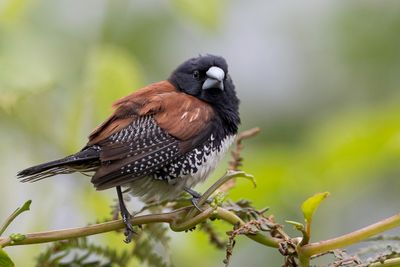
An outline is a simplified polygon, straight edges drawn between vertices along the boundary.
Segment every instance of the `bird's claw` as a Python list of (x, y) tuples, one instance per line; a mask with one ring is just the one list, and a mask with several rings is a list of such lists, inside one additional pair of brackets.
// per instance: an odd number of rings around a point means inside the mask
[[(189, 194), (192, 196), (191, 202), (196, 209), (201, 212), (203, 211), (198, 202), (199, 202), (199, 200), (202, 196), (201, 194), (196, 191), (192, 190), (193, 189), (187, 188), (185, 186), (184, 190)], [(211, 203), (211, 200), (207, 199), (206, 202), (207, 203)]]
[(124, 234), (126, 238), (124, 241), (127, 244), (131, 242), (134, 234), (136, 234), (136, 233), (133, 228), (132, 224), (130, 222), (130, 218), (128, 216), (124, 216), (123, 214), (122, 218), (125, 225), (125, 229)]
[(203, 211), (201, 208), (198, 204), (199, 199), (200, 197), (198, 198), (193, 196), (191, 200), (191, 202), (196, 209), (201, 212)]
[(134, 234), (136, 234), (136, 233), (132, 228), (128, 228), (128, 226), (125, 230), (124, 234), (126, 238), (125, 238), (124, 242), (127, 244), (129, 244), (132, 240)]
[(131, 219), (132, 217), (128, 210), (127, 209), (123, 200), (123, 198), (122, 191), (120, 186), (118, 186), (116, 187), (120, 208), (120, 213), (123, 221), (125, 225), (125, 229), (124, 234), (126, 237), (127, 238), (123, 241), (126, 243), (130, 243), (132, 240), (134, 234), (136, 234), (131, 223)]

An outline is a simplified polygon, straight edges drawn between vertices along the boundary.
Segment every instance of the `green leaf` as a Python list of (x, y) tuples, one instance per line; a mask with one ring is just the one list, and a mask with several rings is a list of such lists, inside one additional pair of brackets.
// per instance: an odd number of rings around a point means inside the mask
[(316, 210), (324, 199), (329, 196), (330, 193), (328, 192), (324, 192), (322, 193), (318, 193), (304, 201), (301, 207), (305, 221), (307, 222), (311, 222), (313, 214), (314, 214)]
[(0, 266), (3, 267), (13, 267), (15, 266), (13, 262), (6, 252), (1, 248), (0, 249)]
[(26, 237), (26, 236), (20, 233), (14, 233), (9, 236), (12, 242), (17, 242), (22, 241), (27, 238)]
[(222, 206), (222, 205), (226, 198), (226, 194), (223, 192), (218, 192), (214, 197), (211, 203), (210, 202), (210, 206), (214, 208)]
[(28, 211), (30, 210), (30, 206), (32, 202), (32, 200), (29, 200), (27, 201), (20, 207), (18, 212), (19, 214), (23, 212)]
[(300, 231), (303, 231), (304, 229), (304, 225), (302, 223), (294, 221), (286, 220), (285, 222), (294, 226), (294, 228)]

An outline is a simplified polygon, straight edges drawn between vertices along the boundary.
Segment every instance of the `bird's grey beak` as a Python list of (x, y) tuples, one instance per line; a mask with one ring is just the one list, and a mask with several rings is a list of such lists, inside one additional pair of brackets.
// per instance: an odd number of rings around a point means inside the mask
[(225, 77), (225, 73), (221, 68), (213, 66), (206, 72), (207, 78), (203, 84), (202, 89), (205, 90), (213, 88), (218, 88), (222, 90), (224, 89), (224, 86), (223, 81)]

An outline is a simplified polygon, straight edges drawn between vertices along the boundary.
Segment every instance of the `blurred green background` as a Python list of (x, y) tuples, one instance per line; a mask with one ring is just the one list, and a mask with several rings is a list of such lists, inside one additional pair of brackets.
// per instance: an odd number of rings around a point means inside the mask
[[(81, 226), (109, 216), (109, 206), (115, 196), (115, 191), (95, 192), (87, 177), (80, 175), (56, 177), (32, 184), (20, 184), (15, 177), (16, 172), (26, 167), (75, 152), (85, 144), (88, 133), (109, 114), (114, 100), (146, 84), (167, 78), (171, 71), (184, 60), (202, 53), (220, 54), (227, 59), (241, 102), (242, 129), (258, 126), (264, 131), (246, 144), (244, 170), (256, 176), (258, 186), (255, 190), (244, 180), (229, 194), (233, 199), (248, 198), (259, 208), (268, 206), (279, 222), (286, 220), (301, 220), (300, 204), (307, 197), (317, 192), (330, 191), (332, 196), (319, 209), (314, 219), (313, 240), (320, 240), (344, 233), (399, 212), (400, 188), (400, 1), (274, 1), (270, 0), (238, 1), (141, 0), (135, 1), (109, 0), (0, 0), (0, 219), (4, 218), (26, 200), (33, 199), (32, 210), (22, 215), (10, 228), (8, 232), (27, 232)], [(221, 266), (225, 252), (216, 250), (201, 232), (172, 233), (171, 260), (175, 266)], [(281, 266), (282, 260), (279, 253), (241, 237), (235, 247), (231, 266)], [(46, 245), (6, 248), (18, 266), (33, 266), (34, 258)], [(107, 242), (113, 247), (125, 247), (121, 235), (110, 234), (92, 238), (98, 242)], [(211, 179), (197, 189), (202, 192), (227, 166), (222, 163)], [(221, 233), (230, 230), (230, 225), (220, 225)], [(287, 224), (287, 231), (297, 235)], [(131, 202), (133, 210), (139, 205)]]

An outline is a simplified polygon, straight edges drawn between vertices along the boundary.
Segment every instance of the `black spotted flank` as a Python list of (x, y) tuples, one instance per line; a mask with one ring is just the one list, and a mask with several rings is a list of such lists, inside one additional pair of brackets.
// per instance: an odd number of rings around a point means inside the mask
[(208, 161), (216, 160), (210, 156), (214, 153), (218, 153), (222, 150), (224, 145), (223, 140), (210, 137), (205, 143), (182, 156), (175, 160), (170, 164), (155, 172), (152, 178), (159, 180), (165, 180), (170, 183), (173, 183), (175, 179), (187, 176), (193, 176), (197, 173), (203, 168), (208, 168), (209, 163), (212, 163)]
[(102, 149), (100, 154), (101, 166), (91, 180), (97, 189), (104, 189), (131, 182), (135, 179), (151, 175), (156, 171), (162, 168), (181, 156), (179, 148), (179, 141), (162, 130), (155, 122), (151, 116), (141, 117), (125, 128), (109, 137), (109, 138), (101, 143)]

